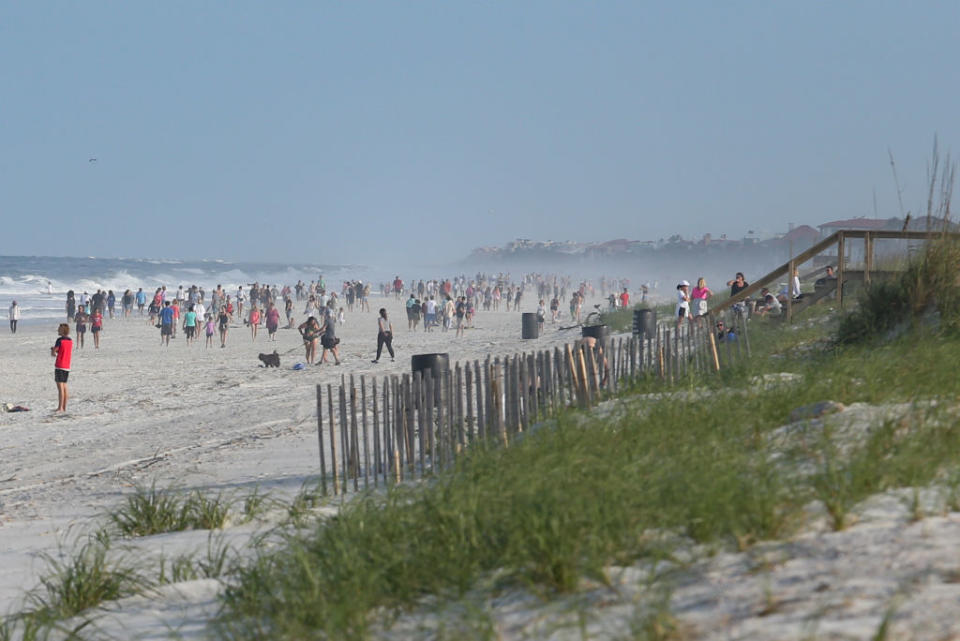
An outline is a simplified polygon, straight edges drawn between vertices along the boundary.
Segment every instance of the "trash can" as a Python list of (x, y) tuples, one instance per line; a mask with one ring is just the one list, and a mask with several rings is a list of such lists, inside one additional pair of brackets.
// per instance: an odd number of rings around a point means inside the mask
[(528, 312), (524, 312), (522, 315), (522, 339), (534, 339), (539, 338), (539, 326), (536, 313)]
[(633, 334), (639, 336), (643, 339), (656, 337), (657, 326), (656, 315), (656, 309), (638, 309), (634, 311), (633, 324)]
[(412, 373), (429, 371), (431, 376), (435, 379), (439, 378), (444, 372), (449, 371), (449, 353), (429, 353), (427, 354), (419, 354), (411, 356)]
[(600, 341), (602, 341), (608, 337), (609, 333), (609, 327), (604, 324), (583, 326), (582, 325), (581, 332), (582, 337), (592, 337)]

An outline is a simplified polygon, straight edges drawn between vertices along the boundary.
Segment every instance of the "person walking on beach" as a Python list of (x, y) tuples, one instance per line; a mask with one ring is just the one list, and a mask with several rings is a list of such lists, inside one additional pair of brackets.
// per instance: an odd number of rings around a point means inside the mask
[(251, 307), (248, 321), (251, 329), (252, 340), (255, 341), (257, 335), (258, 327), (260, 320), (260, 313), (256, 304), (251, 303)]
[(311, 364), (315, 362), (315, 358), (317, 343), (320, 333), (321, 328), (317, 320), (314, 316), (311, 316), (297, 328), (303, 339), (305, 350), (305, 359), (307, 364)]
[(544, 300), (540, 298), (536, 315), (538, 326), (538, 336), (542, 334), (544, 328), (546, 313), (546, 309)]
[(142, 288), (138, 288), (138, 291), (135, 296), (139, 314), (142, 317), (144, 313), (144, 309), (146, 302), (146, 295)]
[(183, 328), (185, 336), (186, 342), (188, 345), (197, 339), (199, 323), (195, 305), (190, 305), (187, 312), (184, 315)]
[(457, 301), (454, 312), (456, 317), (456, 331), (455, 336), (458, 337), (463, 336), (465, 324), (466, 304), (465, 299), (462, 295)]
[(205, 347), (208, 348), (212, 347), (213, 343), (213, 338), (215, 331), (215, 323), (211, 314), (207, 314), (205, 318), (205, 330), (206, 340)]
[(74, 319), (76, 311), (76, 302), (75, 295), (72, 289), (67, 292), (66, 304), (66, 308), (67, 320), (71, 321)]
[(271, 341), (275, 341), (275, 334), (279, 326), (280, 313), (277, 307), (270, 301), (267, 305), (267, 309), (265, 313), (265, 324), (268, 332), (268, 336)]
[(335, 320), (332, 311), (328, 310), (324, 316), (324, 323), (322, 327), (321, 341), (322, 351), (320, 364), (326, 362), (326, 355), (328, 351), (332, 352), (334, 356), (336, 365), (340, 365), (338, 346), (339, 340), (336, 336), (335, 331)]
[(387, 312), (385, 308), (379, 308), (378, 324), (377, 351), (376, 357), (371, 363), (378, 363), (385, 344), (393, 362), (395, 359), (395, 354), (392, 345), (393, 329), (392, 325), (387, 316)]
[(91, 332), (93, 336), (95, 348), (99, 350), (100, 337), (100, 333), (102, 329), (103, 321), (103, 317), (102, 312), (99, 308), (95, 307), (90, 316)]
[(159, 316), (161, 328), (161, 345), (169, 346), (170, 337), (173, 335), (173, 328), (175, 320), (174, 315), (174, 310), (169, 301), (165, 301), (164, 306), (161, 310)]
[(73, 343), (69, 335), (69, 324), (61, 323), (58, 328), (58, 336), (55, 345), (51, 347), (51, 356), (55, 357), (55, 381), (58, 391), (58, 403), (57, 412), (66, 412), (68, 394), (67, 383), (71, 365)]
[(218, 317), (219, 336), (221, 341), (221, 348), (225, 348), (225, 345), (229, 327), (230, 315), (227, 309), (226, 305), (221, 305)]
[(82, 305), (78, 309), (74, 317), (77, 333), (78, 347), (82, 349), (84, 346), (84, 339), (86, 331), (86, 325), (88, 317)]
[(15, 334), (17, 330), (17, 325), (20, 318), (20, 308), (16, 300), (13, 300), (10, 306), (9, 311), (9, 320), (10, 328), (11, 332)]

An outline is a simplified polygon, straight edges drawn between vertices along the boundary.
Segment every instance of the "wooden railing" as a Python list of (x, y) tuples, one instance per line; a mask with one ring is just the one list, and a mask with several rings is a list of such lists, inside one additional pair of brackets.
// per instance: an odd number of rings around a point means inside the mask
[(791, 322), (793, 315), (793, 307), (792, 288), (789, 283), (796, 268), (833, 246), (837, 246), (837, 259), (836, 276), (838, 281), (837, 292), (837, 302), (842, 308), (844, 292), (846, 240), (851, 239), (864, 239), (864, 249), (863, 281), (869, 285), (874, 268), (874, 241), (883, 239), (910, 240), (928, 240), (945, 237), (960, 238), (960, 233), (939, 231), (904, 231), (882, 230), (875, 231), (859, 230), (838, 230), (759, 279), (755, 280), (745, 289), (714, 307), (710, 313), (713, 317), (747, 299), (786, 274), (788, 282), (788, 294), (784, 312), (787, 322)]

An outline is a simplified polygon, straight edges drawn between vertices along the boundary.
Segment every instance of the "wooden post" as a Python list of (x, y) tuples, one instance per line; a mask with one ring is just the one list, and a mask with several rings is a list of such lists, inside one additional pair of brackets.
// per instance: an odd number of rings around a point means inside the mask
[(490, 382), (491, 382), (493, 371), (491, 357), (488, 355), (484, 362), (484, 377), (488, 384), (484, 388), (484, 415), (485, 420), (484, 424), (485, 434), (487, 437), (498, 434), (493, 414), (492, 395)]
[(327, 491), (326, 470), (324, 449), (323, 436), (323, 430), (322, 397), (323, 394), (322, 385), (316, 384), (316, 401), (317, 411), (318, 433), (319, 454), (320, 462), (321, 480), (322, 494), (326, 497)]
[[(485, 411), (484, 404), (484, 396), (483, 391), (484, 389), (479, 362), (475, 359), (474, 364), (474, 371), (476, 391), (476, 401), (477, 417), (475, 429), (476, 429), (477, 438), (482, 441), (486, 435)], [(489, 368), (487, 370), (488, 375), (489, 377)]]
[(447, 417), (446, 416), (447, 409), (446, 404), (445, 374), (443, 371), (435, 382), (435, 386), (439, 386), (438, 391), (438, 448), (439, 452), (438, 457), (441, 467), (446, 466), (446, 433), (445, 429)]
[(359, 433), (357, 415), (357, 391), (355, 385), (354, 375), (350, 374), (350, 431), (351, 447), (352, 451), (351, 456), (351, 467), (353, 468), (354, 484), (355, 491), (359, 491), (359, 462), (360, 458), (359, 453)]
[(553, 368), (552, 353), (548, 350), (544, 350), (542, 354), (543, 360), (543, 369), (545, 388), (545, 395), (544, 399), (545, 405), (545, 412), (550, 416), (555, 416), (557, 409), (555, 403)]
[(366, 490), (369, 486), (369, 470), (370, 466), (369, 447), (368, 430), (366, 393), (365, 376), (360, 376), (361, 390), (361, 405), (362, 427), (363, 449), (364, 473), (364, 487)]
[(709, 342), (712, 358), (713, 368), (715, 372), (720, 372), (720, 366), (717, 348), (716, 343), (716, 337), (714, 332), (712, 329), (709, 333)]
[(402, 481), (404, 477), (402, 469), (406, 446), (403, 399), (401, 392), (399, 379), (395, 376), (391, 376), (391, 390), (393, 399), (394, 419), (394, 441), (395, 460), (400, 462), (400, 467), (396, 473), (397, 477)]
[(374, 482), (374, 486), (378, 488), (378, 475), (383, 472), (381, 455), (380, 424), (378, 405), (376, 377), (372, 378), (372, 388), (371, 393), (373, 405), (372, 409), (373, 419), (373, 439), (374, 453), (373, 457), (374, 465), (373, 474)]
[(574, 362), (574, 355), (569, 343), (565, 347), (565, 377), (568, 383), (570, 390), (571, 404), (575, 403), (581, 407), (585, 406), (578, 379), (577, 369)]
[(507, 446), (508, 442), (506, 430), (503, 419), (502, 395), (499, 358), (494, 363), (489, 380), (489, 386), (491, 398), (491, 402), (489, 406), (491, 410), (490, 414), (491, 424), (495, 434), (500, 436), (503, 446)]
[(345, 377), (342, 375), (339, 390), (339, 417), (341, 437), (342, 458), (344, 485), (344, 491), (346, 492), (349, 478), (354, 471), (353, 466), (353, 455), (351, 450), (350, 437), (350, 424), (347, 412), (347, 398), (345, 381)]
[(585, 401), (587, 407), (591, 406), (593, 401), (591, 391), (591, 385), (588, 379), (588, 374), (586, 366), (585, 351), (587, 348), (582, 342), (579, 349), (576, 352), (576, 358), (577, 372), (583, 392)]
[(413, 391), (415, 399), (417, 414), (417, 429), (419, 445), (419, 461), (421, 478), (426, 474), (426, 443), (427, 439), (425, 429), (425, 393), (422, 373), (419, 371), (413, 374)]
[(425, 432), (424, 436), (427, 442), (427, 449), (429, 453), (431, 473), (437, 470), (435, 439), (435, 398), (434, 381), (431, 370), (424, 370), (422, 382), (424, 390), (424, 404), (422, 409), (425, 414)]
[(384, 375), (382, 386), (382, 412), (383, 416), (382, 425), (382, 438), (384, 462), (384, 474), (385, 486), (391, 477), (391, 472), (393, 464), (393, 443), (391, 426), (392, 422), (391, 417), (390, 388), (390, 382), (388, 377)]
[(472, 442), (475, 438), (476, 421), (473, 406), (473, 369), (471, 364), (467, 362), (464, 368), (464, 386), (466, 407), (465, 414), (466, 429), (468, 442)]
[(867, 287), (871, 281), (871, 272), (873, 267), (874, 251), (874, 241), (872, 233), (867, 230), (864, 235), (864, 283)]
[(843, 306), (845, 262), (845, 235), (841, 230), (838, 234), (837, 244), (838, 260), (836, 273), (837, 277), (837, 299), (838, 305), (842, 310)]
[(457, 434), (457, 454), (465, 447), (464, 411), (464, 407), (462, 391), (463, 381), (463, 373), (459, 362), (455, 366), (454, 383), (454, 394), (456, 417), (455, 425)]
[(796, 267), (795, 262), (791, 259), (788, 263), (788, 271), (786, 305), (786, 321), (788, 324), (792, 323), (793, 310), (793, 306), (792, 302), (793, 298), (793, 285), (794, 271)]
[(518, 423), (518, 430), (524, 432), (529, 429), (529, 420), (530, 408), (528, 403), (529, 397), (529, 379), (526, 359), (522, 354), (514, 358), (516, 359), (518, 384), (516, 399), (517, 414), (519, 418)]
[(404, 416), (406, 446), (407, 458), (407, 464), (411, 472), (411, 476), (415, 479), (417, 466), (416, 463), (417, 456), (416, 441), (416, 433), (415, 410), (412, 393), (411, 384), (411, 375), (405, 372), (402, 377), (402, 393), (405, 411)]
[(330, 431), (331, 466), (333, 478), (333, 491), (335, 495), (340, 493), (340, 487), (338, 477), (336, 439), (336, 424), (334, 418), (334, 410), (332, 390), (332, 386), (328, 383), (327, 388), (328, 404), (327, 402)]

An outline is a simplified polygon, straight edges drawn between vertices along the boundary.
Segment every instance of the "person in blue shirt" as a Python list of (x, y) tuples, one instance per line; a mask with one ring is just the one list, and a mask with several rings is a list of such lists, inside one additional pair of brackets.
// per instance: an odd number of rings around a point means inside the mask
[(164, 306), (160, 312), (159, 316), (161, 325), (161, 345), (169, 345), (169, 341), (173, 331), (174, 316), (175, 314), (174, 310), (171, 306), (170, 301), (165, 301)]
[(136, 301), (138, 309), (140, 316), (143, 316), (145, 304), (146, 304), (146, 295), (140, 287), (136, 295)]

